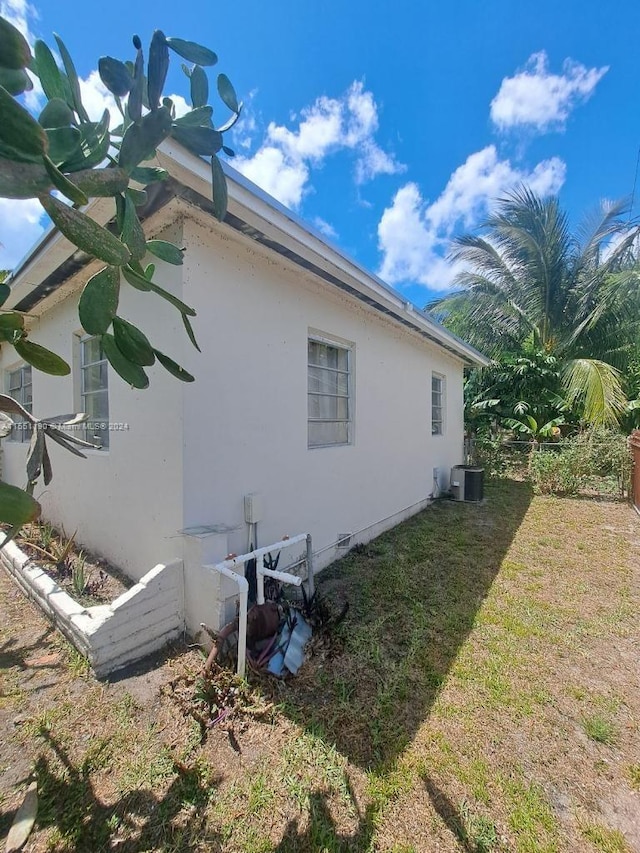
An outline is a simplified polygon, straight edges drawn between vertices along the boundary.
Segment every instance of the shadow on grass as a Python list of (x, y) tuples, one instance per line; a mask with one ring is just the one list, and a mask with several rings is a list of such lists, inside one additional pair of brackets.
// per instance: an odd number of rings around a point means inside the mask
[[(40, 733), (50, 749), (47, 753), (43, 751), (35, 764), (34, 773), (38, 784), (39, 804), (36, 828), (54, 827), (56, 831), (49, 840), (47, 850), (78, 851), (88, 853), (116, 849), (125, 853), (135, 853), (142, 850), (201, 850), (202, 839), (206, 837), (212, 851), (220, 849), (220, 839), (205, 826), (205, 808), (212, 794), (212, 783), (204, 784), (197, 770), (174, 764), (171, 782), (164, 792), (140, 788), (128, 792), (111, 804), (106, 804), (95, 789), (90, 777), (100, 756), (95, 753), (79, 762), (74, 762), (60, 743), (45, 730)], [(3, 829), (7, 831), (14, 814), (4, 814), (0, 821)]]
[(463, 853), (482, 853), (483, 848), (478, 845), (476, 841), (470, 838), (466, 828), (463, 816), (453, 803), (446, 795), (430, 778), (425, 778), (425, 787), (435, 810), (449, 830), (453, 833)]
[(337, 830), (325, 798), (316, 792), (310, 796), (308, 810), (308, 824), (305, 830), (300, 830), (299, 821), (294, 819), (288, 823), (281, 841), (274, 849), (274, 853), (302, 853), (310, 851), (356, 851), (369, 851), (375, 828), (375, 811), (373, 806), (368, 807), (365, 815), (360, 818), (358, 829), (355, 835), (342, 835)]
[[(49, 626), (35, 635), (27, 645), (14, 636), (0, 645), (0, 670), (4, 671), (14, 667), (23, 670), (42, 668), (53, 668), (53, 660), (50, 660), (41, 652), (54, 632), (53, 626)], [(39, 652), (42, 662), (36, 658), (28, 663), (26, 662)]]
[(272, 690), (293, 720), (332, 744), (353, 763), (378, 770), (388, 769), (407, 746), (427, 716), (469, 632), (533, 497), (529, 483), (501, 480), (489, 482), (485, 499), (480, 505), (441, 501), (369, 544), (356, 550), (320, 575), (319, 588), (337, 611), (346, 598), (350, 603), (349, 614), (338, 630), (337, 648), (317, 657), (298, 677)]

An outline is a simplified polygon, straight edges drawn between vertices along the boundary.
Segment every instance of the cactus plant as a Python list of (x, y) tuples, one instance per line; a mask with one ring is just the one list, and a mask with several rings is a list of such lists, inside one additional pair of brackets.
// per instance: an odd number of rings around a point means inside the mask
[[(97, 64), (102, 82), (113, 95), (122, 120), (114, 130), (107, 109), (98, 122), (91, 120), (82, 101), (78, 76), (71, 56), (60, 36), (54, 35), (62, 68), (48, 44), (38, 39), (32, 50), (23, 36), (8, 20), (0, 19), (0, 197), (15, 199), (37, 198), (61, 233), (82, 251), (106, 265), (86, 283), (79, 305), (80, 322), (87, 333), (100, 335), (107, 359), (124, 381), (140, 389), (150, 384), (143, 367), (156, 361), (179, 380), (190, 382), (194, 377), (154, 346), (140, 330), (117, 315), (120, 282), (168, 300), (181, 315), (190, 342), (198, 348), (189, 319), (196, 311), (153, 282), (155, 264), (143, 268), (141, 262), (147, 252), (173, 265), (182, 263), (182, 249), (162, 240), (146, 240), (136, 208), (147, 196), (139, 187), (167, 178), (165, 171), (145, 165), (162, 141), (170, 137), (211, 161), (213, 209), (220, 221), (226, 216), (227, 194), (225, 176), (217, 156), (222, 149), (230, 157), (234, 153), (223, 144), (223, 134), (236, 123), (243, 109), (227, 76), (217, 75), (217, 92), (231, 116), (220, 128), (213, 125), (206, 68), (217, 64), (217, 54), (205, 47), (155, 30), (150, 43), (146, 68), (141, 38), (133, 36), (134, 60), (128, 63), (106, 55)], [(68, 436), (51, 422), (38, 422), (10, 398), (0, 395), (0, 412), (18, 413), (35, 425), (29, 454), (28, 483), (23, 500), (6, 484), (0, 482), (0, 520), (17, 526), (33, 518), (39, 509), (32, 496), (34, 481), (44, 472), (46, 483), (52, 477), (44, 436), (79, 455), (79, 440)], [(23, 360), (40, 370), (59, 376), (69, 372), (69, 366), (56, 354), (29, 340), (22, 314), (14, 311), (0, 315), (0, 341), (13, 346)], [(178, 119), (173, 102), (162, 95), (172, 52), (187, 62), (182, 67), (189, 81), (193, 109)], [(79, 209), (93, 197), (113, 197), (116, 206), (115, 229), (104, 228)], [(36, 119), (17, 99), (33, 86), (29, 73), (38, 77), (47, 101)], [(8, 297), (9, 289), (2, 285), (0, 304)], [(57, 197), (58, 192), (72, 203), (67, 205)]]

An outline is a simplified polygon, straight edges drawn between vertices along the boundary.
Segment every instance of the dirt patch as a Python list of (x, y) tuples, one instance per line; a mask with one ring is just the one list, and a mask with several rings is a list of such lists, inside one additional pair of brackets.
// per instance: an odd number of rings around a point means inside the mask
[(66, 592), (79, 603), (85, 606), (110, 603), (135, 584), (121, 570), (79, 543), (75, 534), (69, 537), (62, 531), (45, 522), (37, 522), (24, 526), (16, 538), (16, 544)]

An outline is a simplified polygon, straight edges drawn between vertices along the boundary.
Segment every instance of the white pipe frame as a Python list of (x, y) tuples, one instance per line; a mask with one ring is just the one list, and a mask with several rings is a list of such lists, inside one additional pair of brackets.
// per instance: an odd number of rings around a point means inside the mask
[(301, 534), (242, 555), (233, 557), (217, 564), (203, 567), (223, 575), (238, 585), (239, 595), (239, 624), (237, 673), (242, 679), (245, 675), (248, 598), (248, 582), (244, 575), (244, 565), (251, 559), (256, 559), (257, 603), (264, 604), (264, 576), (272, 577), (281, 582), (301, 586), (302, 578), (293, 574), (268, 569), (263, 566), (260, 558), (274, 551), (278, 551), (305, 542), (307, 557), (308, 589), (311, 597), (314, 590), (311, 538), (311, 534)]
[(218, 564), (205, 566), (204, 568), (217, 572), (237, 584), (239, 591), (239, 610), (238, 643), (237, 674), (240, 678), (244, 678), (245, 671), (246, 655), (247, 616), (248, 606), (248, 582), (244, 576), (233, 570), (226, 565), (228, 561)]

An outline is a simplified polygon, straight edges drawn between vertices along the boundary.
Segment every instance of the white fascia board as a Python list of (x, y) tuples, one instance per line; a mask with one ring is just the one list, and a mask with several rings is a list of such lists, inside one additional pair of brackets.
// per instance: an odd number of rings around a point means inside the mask
[[(384, 307), (390, 312), (421, 331), (450, 351), (454, 352), (467, 363), (484, 366), (489, 365), (491, 360), (454, 335), (409, 302), (378, 277), (370, 273), (328, 241), (315, 229), (235, 170), (226, 161), (221, 161), (227, 180), (230, 212), (318, 267), (341, 279), (347, 284)], [(211, 189), (210, 168), (208, 163), (171, 140), (166, 140), (158, 151), (158, 161), (178, 181), (206, 198), (210, 198)]]
[[(4, 307), (9, 309), (28, 295), (31, 290), (37, 286), (78, 250), (52, 223), (49, 227), (14, 269), (7, 283), (11, 286), (11, 294)], [(115, 204), (112, 198), (95, 198), (81, 210), (101, 225), (106, 225), (115, 215)]]
[[(318, 231), (223, 161), (221, 161), (227, 180), (230, 212), (317, 267), (340, 279), (365, 297), (373, 300), (402, 323), (413, 327), (458, 356), (466, 363), (485, 366), (491, 363), (484, 355), (451, 333), (405, 299), (382, 280), (365, 269), (324, 238)], [(6, 307), (14, 306), (78, 250), (53, 225), (31, 249), (14, 271), (9, 281), (13, 292)], [(179, 144), (170, 139), (162, 143), (157, 153), (157, 161), (175, 180), (206, 198), (211, 198), (211, 181), (210, 166), (204, 159), (192, 154)], [(112, 198), (96, 198), (82, 210), (100, 224), (105, 225), (115, 215), (115, 206)]]

